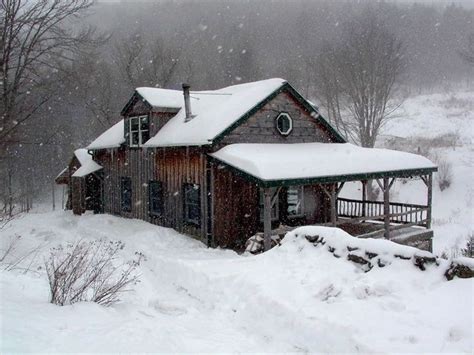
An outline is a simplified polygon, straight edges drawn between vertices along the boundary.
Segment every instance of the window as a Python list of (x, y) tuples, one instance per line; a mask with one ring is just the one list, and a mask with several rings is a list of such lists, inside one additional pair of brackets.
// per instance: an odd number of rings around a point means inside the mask
[(296, 217), (300, 217), (304, 215), (304, 186), (290, 186), (287, 191), (287, 215), (289, 218)]
[(129, 145), (132, 147), (137, 147), (143, 145), (149, 138), (149, 121), (148, 116), (139, 116), (135, 117), (129, 117), (129, 138), (130, 140)]
[(122, 177), (121, 180), (121, 205), (122, 211), (129, 212), (131, 212), (132, 202), (132, 185), (131, 178), (127, 177)]
[(161, 216), (163, 213), (163, 194), (162, 183), (159, 181), (150, 181), (148, 186), (149, 192), (149, 209), (150, 215), (155, 216)]
[(201, 215), (200, 192), (200, 186), (195, 184), (183, 184), (184, 204), (184, 219), (185, 223), (193, 224), (200, 226)]
[[(271, 188), (272, 196), (271, 220), (274, 221), (279, 219), (279, 197), (277, 193), (276, 188)], [(260, 190), (259, 198), (260, 214), (260, 221), (263, 222), (264, 218), (264, 203), (263, 190)]]
[(280, 134), (285, 136), (289, 134), (291, 132), (292, 128), (292, 120), (288, 113), (281, 113), (277, 116), (276, 121), (276, 127)]

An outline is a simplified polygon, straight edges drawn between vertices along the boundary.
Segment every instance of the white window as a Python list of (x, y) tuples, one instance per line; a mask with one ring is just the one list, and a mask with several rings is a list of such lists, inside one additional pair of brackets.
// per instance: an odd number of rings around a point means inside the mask
[(289, 218), (296, 217), (302, 217), (304, 214), (304, 186), (290, 186), (287, 191), (287, 215)]
[[(278, 193), (276, 188), (271, 188), (272, 201), (271, 216), (271, 221), (275, 221), (279, 219), (279, 198)], [(260, 190), (259, 199), (260, 221), (263, 222), (264, 220), (264, 203), (263, 190)]]
[(276, 126), (277, 129), (280, 134), (285, 136), (290, 134), (292, 130), (292, 120), (289, 114), (287, 113), (280, 113), (277, 117), (275, 122)]
[(143, 145), (149, 138), (149, 121), (148, 116), (139, 116), (135, 117), (130, 117), (129, 129), (129, 133), (130, 141), (129, 143), (131, 147), (137, 147)]

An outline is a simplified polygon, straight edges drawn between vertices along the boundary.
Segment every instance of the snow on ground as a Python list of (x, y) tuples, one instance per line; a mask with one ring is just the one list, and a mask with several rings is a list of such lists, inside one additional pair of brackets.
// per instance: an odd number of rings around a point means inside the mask
[[(474, 235), (474, 184), (474, 91), (459, 91), (448, 94), (436, 94), (415, 96), (406, 100), (397, 114), (383, 129), (379, 147), (394, 148), (388, 144), (390, 140), (396, 142), (399, 149), (415, 152), (418, 146), (425, 154), (428, 150), (430, 159), (437, 156), (450, 162), (452, 166), (452, 185), (442, 192), (437, 184), (435, 175), (433, 198), (433, 208), (434, 252), (438, 254), (445, 253), (449, 255), (458, 253), (460, 248), (464, 247), (469, 237)], [(396, 201), (413, 203), (426, 204), (426, 187), (420, 179), (416, 181), (398, 181), (390, 191)], [(345, 185), (341, 196), (361, 198), (360, 183)], [(429, 149), (429, 143), (435, 146)]]
[[(206, 248), (203, 244), (169, 229), (155, 226), (142, 221), (125, 219), (107, 215), (85, 215), (77, 217), (68, 212), (37, 212), (21, 216), (0, 232), (3, 249), (9, 238), (22, 236), (14, 254), (20, 256), (39, 245), (41, 249), (34, 258), (28, 258), (14, 271), (0, 271), (1, 352), (156, 352), (385, 352), (399, 353), (412, 352), (471, 352), (473, 345), (472, 312), (473, 308), (473, 280), (457, 279), (445, 282), (442, 268), (431, 267), (424, 273), (407, 261), (394, 260), (391, 265), (365, 273), (355, 264), (335, 257), (322, 248), (315, 248), (303, 238), (287, 237), (281, 246), (259, 256), (238, 255), (232, 251)], [(70, 241), (97, 239), (122, 240), (126, 245), (121, 255), (126, 260), (131, 259), (136, 251), (144, 252), (146, 259), (140, 266), (141, 281), (132, 292), (125, 294), (121, 302), (111, 307), (104, 307), (89, 303), (61, 307), (50, 304), (46, 278), (41, 267), (50, 247)], [(31, 269), (25, 275), (23, 267)]]

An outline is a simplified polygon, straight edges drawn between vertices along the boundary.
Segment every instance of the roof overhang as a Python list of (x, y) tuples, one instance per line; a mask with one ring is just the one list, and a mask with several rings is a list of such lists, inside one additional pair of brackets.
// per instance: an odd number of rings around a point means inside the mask
[[(322, 165), (320, 170), (313, 168), (318, 160), (317, 151), (307, 151), (308, 160), (303, 159), (299, 165), (302, 174), (292, 174), (285, 176), (285, 172), (290, 168), (286, 164), (285, 157), (277, 151), (274, 156), (268, 154), (269, 165), (279, 166), (282, 173), (276, 173), (270, 176), (256, 167), (264, 165), (260, 159), (244, 158), (232, 159), (232, 154), (224, 154), (217, 152), (209, 154), (211, 161), (256, 184), (261, 187), (271, 187), (334, 183), (367, 180), (385, 178), (407, 178), (425, 175), (437, 171), (437, 167), (426, 158), (413, 154), (402, 152), (379, 149), (374, 149), (380, 154), (379, 159), (383, 159), (383, 153), (386, 152), (387, 159), (395, 157), (408, 159), (413, 158), (410, 163), (399, 162), (395, 164), (389, 164), (382, 168), (377, 168), (377, 160), (372, 163), (358, 165), (353, 160), (338, 160), (338, 154), (335, 154), (333, 164), (339, 164), (341, 168), (339, 174), (333, 170), (329, 175)], [(348, 147), (354, 150), (353, 154), (360, 153), (359, 162), (368, 162), (366, 154), (370, 148), (362, 148), (345, 143), (344, 148)], [(336, 143), (304, 143), (297, 145), (304, 146), (330, 145), (332, 146)], [(271, 146), (283, 146), (272, 144), (266, 144), (271, 152)], [(348, 170), (347, 165), (357, 165)], [(248, 144), (248, 146), (262, 146), (264, 145)], [(246, 144), (238, 144), (239, 147)], [(293, 145), (287, 144), (288, 148)], [(320, 162), (324, 164), (324, 159)]]

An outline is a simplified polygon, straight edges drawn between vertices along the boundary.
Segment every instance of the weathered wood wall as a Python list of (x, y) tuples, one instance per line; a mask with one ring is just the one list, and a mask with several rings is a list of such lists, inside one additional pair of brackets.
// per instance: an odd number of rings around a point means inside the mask
[[(164, 204), (165, 210), (162, 225), (174, 228), (180, 231), (197, 237), (203, 241), (206, 239), (206, 205), (207, 201), (206, 162), (206, 158), (204, 154), (197, 149), (185, 148), (157, 148), (155, 156), (157, 180), (162, 181), (164, 189)], [(183, 213), (183, 184), (190, 183), (199, 185), (200, 191), (201, 215), (200, 226), (191, 225), (184, 222)]]
[[(133, 149), (122, 149), (104, 150), (97, 154), (95, 159), (102, 165), (104, 174), (103, 193), (104, 212), (131, 218), (136, 218), (167, 227), (195, 236), (204, 241), (206, 236), (206, 200), (205, 157), (201, 152), (185, 148)], [(201, 199), (201, 226), (187, 225), (183, 220), (183, 197), (182, 192), (184, 183), (191, 183), (200, 185)], [(150, 180), (162, 181), (163, 187), (163, 200), (164, 214), (160, 217), (151, 216), (149, 212), (149, 197), (148, 184)], [(130, 212), (123, 211), (121, 204), (121, 177), (130, 177), (132, 184), (132, 208)]]
[(218, 164), (213, 167), (214, 183), (213, 206), (213, 228), (214, 246), (233, 248), (241, 248), (247, 239), (258, 231), (259, 217), (259, 189), (255, 184), (250, 182), (239, 176), (234, 175), (229, 171), (225, 169), (221, 169)]
[[(308, 111), (287, 92), (282, 92), (267, 103), (257, 112), (227, 135), (220, 143), (220, 146), (228, 144), (239, 143), (295, 143), (318, 142), (330, 142), (332, 138), (328, 130), (317, 121)], [(288, 136), (282, 136), (276, 128), (275, 119), (282, 112), (286, 112), (291, 116), (293, 123), (293, 128), (291, 132)]]

